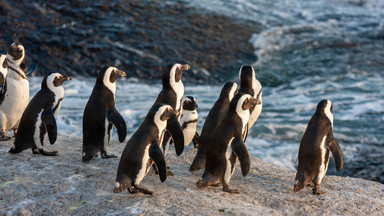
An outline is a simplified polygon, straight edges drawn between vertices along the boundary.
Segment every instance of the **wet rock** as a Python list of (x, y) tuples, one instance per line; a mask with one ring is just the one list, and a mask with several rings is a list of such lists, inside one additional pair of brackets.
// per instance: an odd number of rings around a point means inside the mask
[(199, 73), (193, 73), (186, 76), (188, 82), (200, 82), (216, 83), (232, 78), (237, 72), (241, 65), (253, 63), (256, 59), (253, 48), (248, 41), (252, 33), (260, 32), (261, 24), (217, 15), (201, 10), (187, 6), (179, 2), (166, 2), (151, 0), (141, 1), (137, 0), (131, 1), (115, 0), (98, 2), (53, 0), (55, 1), (26, 1), (21, 4), (17, 1), (4, 0), (0, 5), (0, 11), (5, 11), (5, 19), (0, 19), (0, 25), (3, 30), (0, 39), (0, 51), (4, 53), (9, 44), (16, 40), (22, 42), (26, 48), (27, 63), (38, 63), (41, 74), (53, 71), (58, 71), (72, 75), (94, 76), (100, 67), (107, 65), (115, 65), (116, 61), (120, 61), (119, 67), (127, 72), (131, 76), (136, 76), (138, 71), (145, 76), (143, 80), (160, 80), (160, 71), (170, 63), (181, 61), (189, 63), (195, 71), (207, 71), (218, 76), (209, 76)]

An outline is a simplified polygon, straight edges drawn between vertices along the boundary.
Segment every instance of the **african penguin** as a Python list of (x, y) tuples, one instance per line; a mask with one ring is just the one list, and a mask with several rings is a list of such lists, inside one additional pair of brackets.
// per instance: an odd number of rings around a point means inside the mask
[(296, 192), (300, 190), (305, 186), (313, 182), (314, 186), (313, 190), (313, 194), (320, 194), (324, 193), (319, 190), (319, 186), (327, 171), (331, 151), (335, 162), (337, 171), (341, 170), (343, 166), (343, 155), (338, 143), (336, 141), (333, 136), (333, 114), (331, 101), (327, 100), (321, 100), (318, 104), (315, 112), (308, 124), (305, 132), (301, 140), (298, 156), (298, 168), (295, 180), (294, 191)]
[(141, 192), (141, 193), (153, 195), (153, 192), (146, 188), (140, 185), (140, 183), (149, 170), (153, 162), (155, 163), (158, 169), (161, 182), (165, 181), (167, 177), (167, 168), (163, 153), (160, 147), (165, 129), (167, 124), (167, 120), (175, 116), (176, 113), (170, 105), (162, 104), (155, 104), (149, 111), (144, 121), (129, 140), (123, 151), (118, 167), (114, 192), (119, 193), (127, 189), (131, 193)]
[(0, 92), (2, 91), (3, 85), (4, 85), (6, 76), (8, 72), (7, 66), (6, 55), (1, 54), (0, 57)]
[[(188, 146), (192, 140), (193, 143), (195, 148), (199, 147), (198, 146), (198, 142), (199, 136), (196, 130), (198, 118), (198, 114), (196, 110), (198, 107), (197, 103), (195, 98), (191, 96), (188, 96), (184, 97), (182, 102), (183, 110), (179, 123), (183, 131), (184, 139), (184, 146)], [(173, 141), (170, 137), (169, 133), (165, 133), (164, 138), (169, 140), (167, 142), (163, 142), (163, 152), (165, 156), (168, 152), (169, 146)]]
[(12, 137), (6, 136), (5, 131), (10, 130), (14, 130), (15, 135), (22, 115), (29, 102), (29, 83), (25, 74), (27, 68), (25, 62), (25, 53), (24, 48), (21, 44), (14, 42), (8, 49), (6, 58), (7, 66), (7, 75), (0, 96), (0, 141), (8, 140)]
[(43, 146), (46, 135), (48, 133), (49, 140), (51, 144), (55, 143), (57, 136), (57, 127), (55, 118), (60, 110), (61, 102), (64, 96), (64, 89), (62, 85), (64, 81), (71, 80), (71, 77), (64, 76), (59, 73), (52, 73), (45, 76), (42, 82), (41, 89), (30, 101), (21, 118), (19, 127), (15, 139), (14, 146), (10, 149), (9, 153), (18, 153), (31, 147), (34, 154), (41, 154), (47, 156), (56, 156), (57, 152), (58, 151), (50, 152), (43, 150)]
[(250, 114), (249, 109), (259, 103), (259, 101), (248, 94), (239, 93), (234, 96), (231, 102), (228, 110), (224, 118), (216, 130), (207, 152), (206, 159), (205, 170), (201, 179), (196, 184), (199, 188), (214, 185), (221, 183), (223, 184), (223, 191), (231, 193), (239, 193), (237, 190), (228, 188), (230, 179), (233, 174), (237, 157), (238, 157), (240, 162), (242, 173), (244, 177), (249, 173), (250, 167), (250, 157), (247, 149), (244, 143), (243, 138), (245, 134)]
[(116, 81), (118, 78), (126, 76), (126, 73), (114, 67), (103, 67), (99, 72), (97, 76), (96, 82), (91, 95), (84, 110), (83, 119), (83, 156), (82, 161), (85, 162), (89, 161), (100, 151), (102, 158), (116, 158), (116, 156), (107, 154), (106, 148), (110, 140), (112, 129), (112, 124), (116, 127), (118, 134), (119, 142), (123, 142), (125, 140), (127, 131), (125, 121), (116, 108), (116, 97), (115, 93), (116, 89)]
[(232, 99), (237, 92), (237, 84), (232, 82), (227, 82), (222, 88), (220, 95), (218, 99), (213, 106), (209, 112), (204, 123), (199, 140), (199, 145), (197, 153), (189, 170), (189, 171), (193, 172), (204, 168), (205, 164), (205, 159), (208, 148), (211, 140), (214, 136), (213, 136), (216, 130), (219, 126), (222, 120), (226, 114), (229, 108), (230, 103)]
[(249, 94), (254, 98), (258, 99), (261, 103), (256, 106), (252, 108), (251, 107), (249, 122), (247, 127), (250, 129), (260, 115), (262, 110), (262, 87), (260, 83), (256, 78), (255, 72), (252, 66), (250, 66), (246, 65), (241, 67), (239, 72), (240, 84), (239, 93), (244, 93)]
[[(167, 129), (170, 133), (175, 144), (175, 149), (178, 156), (182, 154), (184, 147), (184, 137), (182, 129), (180, 126), (179, 121), (182, 111), (182, 99), (184, 95), (184, 86), (182, 80), (181, 80), (183, 72), (190, 69), (190, 66), (187, 64), (182, 65), (177, 63), (173, 65), (162, 71), (162, 85), (163, 87), (156, 100), (154, 104), (162, 103), (170, 105), (175, 111), (177, 114), (167, 121)], [(159, 145), (162, 146), (167, 140), (163, 140), (165, 141)]]

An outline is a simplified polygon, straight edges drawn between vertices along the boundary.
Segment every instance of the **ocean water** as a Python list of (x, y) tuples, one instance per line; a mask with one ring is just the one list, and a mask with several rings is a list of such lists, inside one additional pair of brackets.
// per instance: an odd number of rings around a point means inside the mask
[[(318, 102), (324, 98), (333, 101), (334, 121), (334, 136), (342, 148), (345, 162), (353, 162), (355, 157), (363, 152), (376, 152), (384, 155), (384, 2), (380, 0), (323, 0), (319, 1), (291, 0), (234, 0), (230, 1), (222, 0), (207, 1), (206, 0), (182, 1), (192, 6), (231, 17), (260, 22), (263, 26), (263, 30), (249, 38), (249, 45), (255, 48), (255, 62), (249, 62), (254, 66), (257, 77), (263, 86), (263, 110), (259, 119), (251, 129), (246, 143), (251, 155), (295, 170), (297, 154), (301, 138)], [(141, 123), (161, 88), (160, 81), (152, 83), (144, 82), (135, 78), (117, 80), (117, 108), (125, 119), (128, 129), (128, 139)], [(94, 85), (95, 78), (77, 77), (64, 85), (65, 94), (58, 120), (59, 134), (82, 137), (82, 116), (84, 108)], [(222, 85), (194, 85), (184, 82), (186, 95), (191, 95), (197, 98), (199, 115), (198, 130), (200, 131), (209, 110), (217, 99)], [(32, 97), (40, 88), (41, 77), (32, 77), (30, 80)], [(238, 82), (238, 71), (234, 71), (232, 81)]]

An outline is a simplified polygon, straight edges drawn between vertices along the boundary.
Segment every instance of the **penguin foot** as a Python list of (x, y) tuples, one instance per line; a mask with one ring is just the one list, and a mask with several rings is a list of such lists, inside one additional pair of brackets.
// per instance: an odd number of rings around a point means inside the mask
[(82, 158), (82, 162), (84, 163), (88, 162), (93, 159), (93, 156), (89, 154), (85, 154)]
[(40, 154), (46, 156), (57, 156), (58, 151), (51, 151), (53, 152), (44, 151), (43, 149), (39, 149)]
[(1, 135), (0, 137), (0, 141), (6, 141), (11, 139), (12, 137), (4, 135)]
[(134, 185), (134, 189), (138, 191), (133, 193), (135, 193), (140, 192), (144, 194), (147, 194), (153, 196), (153, 194), (154, 192), (150, 190), (139, 184), (138, 185)]
[(167, 172), (167, 176), (174, 176), (174, 173), (173, 172), (168, 170)]
[(199, 180), (195, 185), (199, 188), (202, 188), (207, 186), (206, 181), (205, 183), (204, 179)]
[(102, 154), (101, 152), (101, 158), (105, 159), (112, 158), (117, 158), (117, 156), (112, 154), (107, 154), (107, 152), (103, 152)]
[(217, 184), (212, 184), (209, 186), (214, 187), (219, 187), (220, 185), (220, 183), (215, 183)]
[(131, 192), (131, 186), (128, 187), (121, 184), (117, 182), (116, 181), (116, 185), (114, 189), (114, 193), (120, 193), (124, 191), (126, 189), (128, 189), (128, 192), (132, 193)]
[(40, 154), (39, 150), (36, 148), (32, 148), (32, 153), (35, 154)]
[(313, 194), (319, 195), (324, 194), (326, 193), (324, 192), (319, 190), (319, 185), (315, 185), (313, 189)]
[(223, 187), (223, 191), (226, 192), (233, 194), (240, 194), (240, 192), (236, 189), (230, 189), (228, 184), (224, 184)]

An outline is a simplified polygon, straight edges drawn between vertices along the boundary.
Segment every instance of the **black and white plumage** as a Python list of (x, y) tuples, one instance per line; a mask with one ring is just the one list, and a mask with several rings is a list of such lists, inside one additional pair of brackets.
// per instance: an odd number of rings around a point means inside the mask
[(327, 100), (321, 100), (319, 103), (314, 114), (310, 120), (301, 141), (298, 156), (298, 168), (295, 180), (294, 192), (301, 190), (303, 187), (312, 183), (314, 184), (313, 193), (318, 194), (324, 193), (319, 190), (319, 186), (327, 171), (331, 151), (335, 162), (337, 171), (341, 171), (343, 164), (343, 159), (342, 152), (339, 145), (333, 137), (333, 114), (331, 101)]
[(155, 104), (149, 111), (144, 121), (129, 140), (123, 151), (119, 164), (116, 179), (116, 183), (114, 191), (115, 193), (119, 193), (127, 189), (131, 193), (139, 192), (152, 195), (154, 193), (146, 188), (140, 185), (140, 183), (149, 170), (153, 162), (155, 163), (158, 170), (160, 179), (162, 182), (166, 180), (167, 176), (167, 168), (163, 153), (160, 147), (165, 129), (167, 124), (167, 120), (175, 116), (176, 113), (171, 106), (164, 104)]
[(115, 158), (116, 156), (107, 154), (106, 147), (109, 143), (112, 130), (112, 124), (116, 127), (118, 134), (119, 141), (122, 142), (125, 140), (127, 131), (125, 121), (116, 108), (116, 97), (115, 93), (116, 89), (116, 80), (121, 77), (126, 76), (126, 73), (114, 67), (103, 67), (99, 72), (91, 95), (84, 110), (83, 121), (83, 157), (82, 161), (85, 162), (89, 161), (100, 151), (102, 158)]
[[(161, 103), (170, 105), (177, 114), (167, 121), (167, 129), (170, 133), (174, 142), (175, 146), (176, 153), (178, 156), (181, 155), (184, 149), (184, 137), (182, 129), (179, 124), (179, 120), (182, 113), (182, 99), (184, 95), (184, 86), (182, 80), (181, 80), (183, 72), (190, 69), (190, 66), (187, 64), (182, 65), (177, 63), (171, 66), (170, 66), (162, 72), (162, 83), (163, 87), (156, 100), (154, 105)], [(168, 141), (164, 139), (164, 142), (160, 144), (161, 146)]]
[(249, 94), (254, 98), (259, 100), (260, 104), (256, 105), (255, 107), (251, 108), (250, 113), (249, 121), (248, 125), (248, 129), (250, 129), (259, 117), (261, 113), (262, 109), (262, 87), (260, 83), (256, 78), (255, 72), (252, 66), (248, 66), (246, 65), (241, 67), (239, 72), (240, 84), (239, 93), (244, 93)]
[(7, 65), (6, 55), (0, 54), (0, 92), (2, 91), (4, 83), (5, 83), (5, 79), (8, 72)]
[(16, 133), (22, 115), (29, 102), (29, 83), (25, 74), (27, 68), (25, 62), (25, 53), (23, 45), (15, 42), (8, 48), (6, 57), (7, 73), (0, 96), (0, 140), (8, 140), (12, 137), (6, 136), (5, 131), (12, 130)]
[[(199, 136), (196, 130), (198, 118), (198, 114), (196, 108), (197, 110), (198, 106), (195, 98), (191, 96), (186, 96), (185, 98), (184, 96), (182, 103), (183, 109), (181, 117), (179, 121), (181, 127), (183, 131), (184, 139), (184, 145), (187, 146), (192, 142), (193, 142), (195, 148), (199, 147), (198, 146), (198, 142)], [(168, 140), (167, 142), (163, 142), (163, 151), (164, 155), (166, 155), (168, 151), (170, 144), (174, 142), (173, 141), (170, 137), (170, 136), (169, 132), (166, 132), (164, 136), (164, 140)]]
[(55, 143), (57, 136), (57, 127), (55, 118), (59, 112), (64, 95), (64, 89), (62, 85), (64, 81), (71, 80), (71, 77), (64, 76), (59, 73), (52, 73), (45, 76), (42, 82), (41, 90), (33, 97), (22, 115), (19, 127), (15, 139), (14, 146), (10, 149), (9, 153), (18, 153), (31, 147), (34, 154), (39, 153), (46, 156), (55, 156), (58, 152), (48, 152), (43, 150), (43, 146), (46, 135), (48, 133), (49, 140), (51, 144)]
[(199, 187), (205, 187), (222, 183), (223, 185), (223, 191), (231, 193), (239, 193), (237, 190), (229, 188), (229, 183), (234, 171), (236, 159), (239, 158), (242, 174), (244, 177), (249, 173), (250, 167), (250, 157), (247, 149), (244, 143), (243, 138), (245, 135), (250, 114), (249, 109), (257, 104), (259, 101), (248, 94), (237, 93), (232, 100), (228, 111), (216, 131), (207, 152), (206, 159), (205, 169), (201, 180), (200, 180), (195, 184)]
[(228, 110), (232, 99), (237, 92), (237, 84), (232, 82), (227, 82), (222, 89), (219, 97), (209, 112), (204, 123), (199, 139), (199, 145), (197, 153), (189, 170), (189, 171), (193, 172), (204, 168), (205, 164), (205, 159), (207, 151), (209, 147), (214, 134)]

